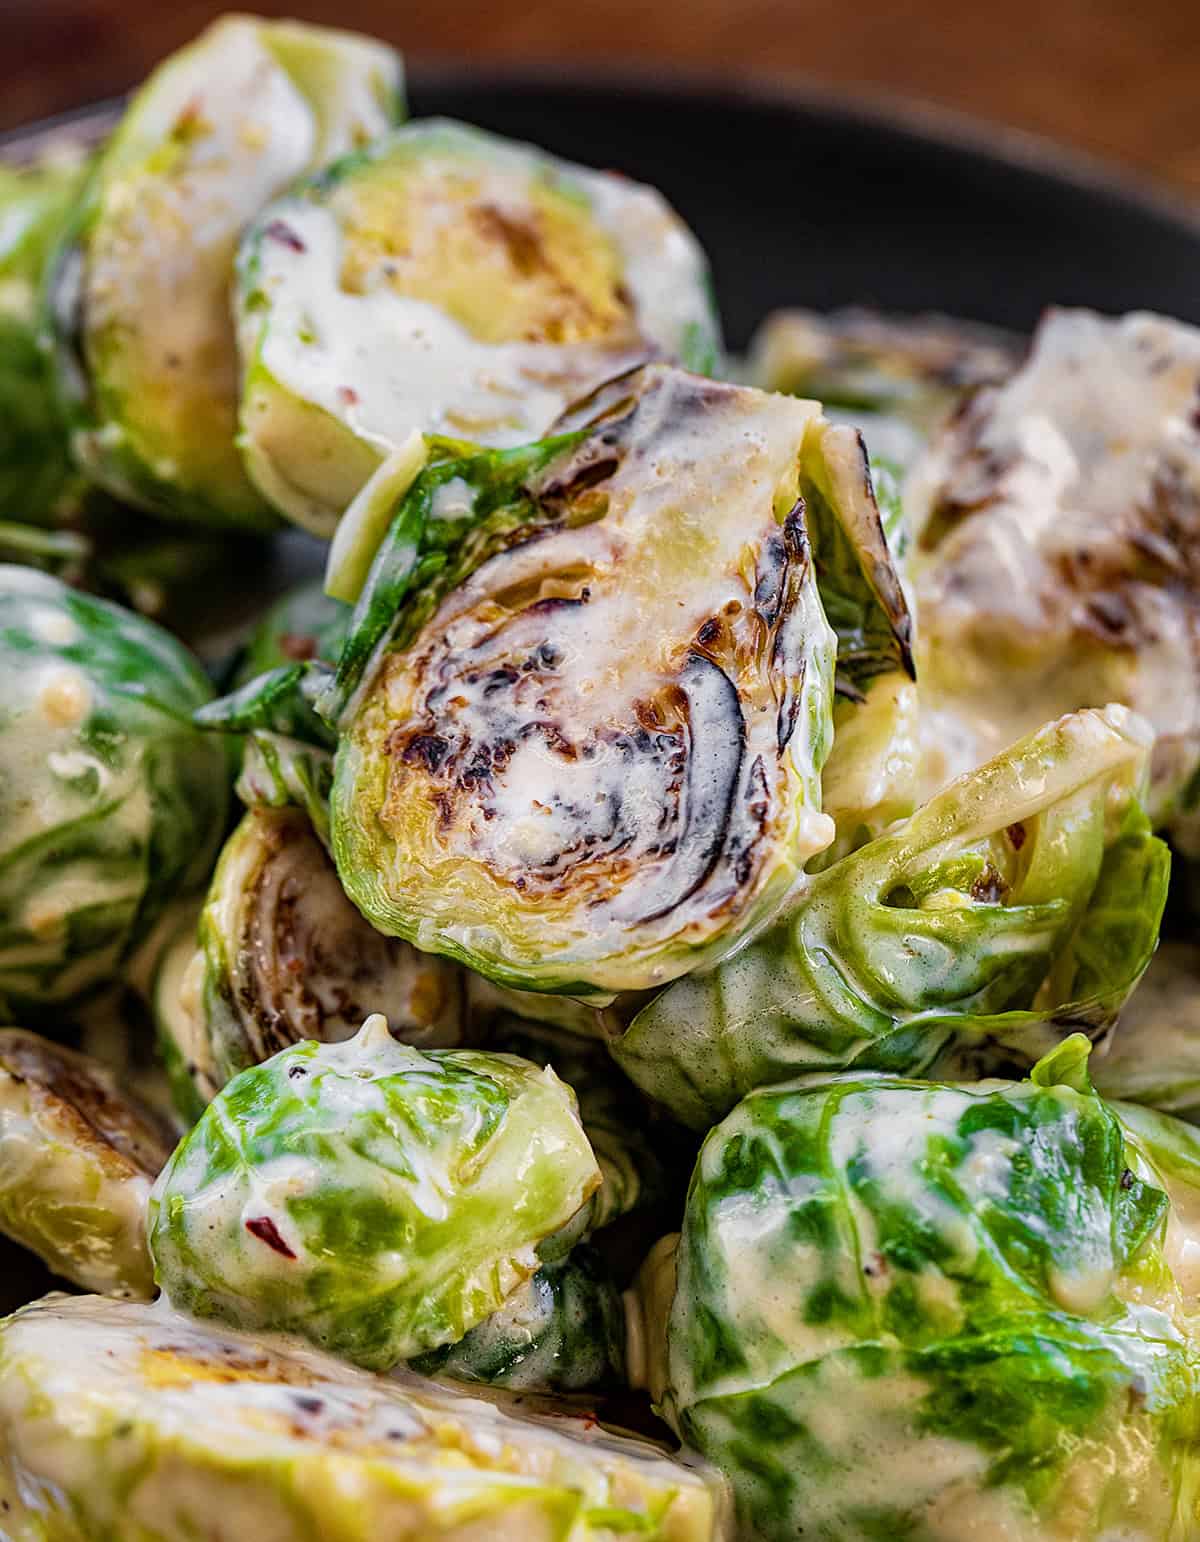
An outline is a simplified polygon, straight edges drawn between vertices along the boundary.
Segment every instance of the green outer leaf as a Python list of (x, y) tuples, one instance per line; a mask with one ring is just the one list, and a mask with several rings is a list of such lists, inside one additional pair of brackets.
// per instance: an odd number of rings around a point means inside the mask
[(171, 899), (204, 883), (223, 832), (230, 767), (222, 740), (196, 733), (189, 716), (211, 693), (205, 674), (180, 645), (152, 623), (26, 568), (2, 567), (0, 575), (0, 995), (14, 1015), (42, 1014), (110, 981)]
[(870, 1074), (800, 1079), (749, 1095), (705, 1141), (689, 1193), (668, 1330), (666, 1410), (674, 1423), (733, 1482), (743, 1525), (766, 1542), (789, 1542), (797, 1534), (844, 1542), (902, 1536), (920, 1542), (971, 1532), (1039, 1537), (1117, 1535), (1160, 1541), (1189, 1534), (1173, 1503), (1195, 1487), (1186, 1476), (1199, 1432), (1196, 1324), (1164, 1253), (1169, 1200), (1126, 1139), (1120, 1118), (1078, 1078), (1087, 1046), (1078, 1040), (1024, 1083), (948, 1086)]
[(808, 881), (785, 921), (713, 971), (678, 981), (644, 1007), (611, 1046), (621, 1068), (683, 1121), (699, 1128), (721, 1116), (749, 1089), (803, 1072), (868, 1068), (921, 1074), (945, 1052), (940, 1074), (968, 1075), (1030, 1062), (1074, 1026), (1098, 1035), (1109, 1025), (1150, 960), (1165, 899), (1170, 860), (1137, 811), (1111, 841), (1105, 825), (1112, 791), (1137, 786), (1145, 753), (1120, 709), (1076, 714), (1052, 723), (939, 793), (894, 834), (879, 838)]
[(383, 1017), (373, 1017), (356, 1038), (341, 1046), (304, 1042), (233, 1078), (185, 1138), (156, 1186), (151, 1202), (150, 1240), (158, 1281), (176, 1308), (243, 1326), (294, 1331), (364, 1366), (378, 1370), (460, 1338), (495, 1310), (538, 1266), (536, 1244), (572, 1220), (601, 1179), (577, 1117), (572, 1095), (555, 1077), (513, 1057), (463, 1050), (420, 1051), (392, 1040)]
[(483, 1383), (525, 1392), (572, 1392), (616, 1387), (624, 1382), (624, 1324), (620, 1297), (601, 1255), (586, 1245), (579, 1245), (561, 1262), (544, 1265), (497, 1310), (457, 1342), (416, 1358), (410, 1366), (421, 1374), (458, 1381)]

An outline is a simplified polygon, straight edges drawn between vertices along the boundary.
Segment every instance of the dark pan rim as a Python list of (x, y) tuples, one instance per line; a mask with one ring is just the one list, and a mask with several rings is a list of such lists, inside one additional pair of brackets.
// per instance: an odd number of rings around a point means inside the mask
[[(704, 105), (742, 113), (765, 109), (829, 123), (847, 131), (871, 133), (920, 151), (941, 150), (989, 166), (1088, 191), (1126, 209), (1200, 237), (1200, 207), (1161, 183), (1147, 182), (1137, 172), (1034, 133), (888, 92), (834, 88), (815, 81), (769, 74), (734, 79), (705, 70), (672, 68), (668, 77), (652, 66), (578, 65), (547, 59), (543, 64), (490, 64), (482, 69), (462, 61), (435, 57), (407, 65), (408, 89), (418, 100), (424, 91), (536, 93), (550, 86), (610, 99), (628, 95), (662, 103), (664, 112), (673, 104)], [(0, 133), (0, 157), (14, 161), (28, 160), (53, 138), (75, 134), (93, 142), (115, 122), (124, 98), (117, 96), (71, 109)]]

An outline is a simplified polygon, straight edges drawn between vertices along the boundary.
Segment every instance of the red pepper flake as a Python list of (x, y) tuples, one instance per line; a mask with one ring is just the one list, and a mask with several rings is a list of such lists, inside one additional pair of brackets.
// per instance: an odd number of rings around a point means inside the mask
[(303, 253), (307, 250), (306, 245), (296, 232), (284, 221), (280, 219), (273, 219), (264, 227), (264, 235), (279, 242), (290, 250), (299, 253)]
[(265, 1243), (275, 1251), (290, 1259), (298, 1257), (282, 1237), (273, 1221), (268, 1217), (260, 1217), (247, 1220), (245, 1224), (247, 1231)]
[(338, 397), (344, 406), (352, 406), (357, 404), (360, 400), (358, 392), (353, 388), (347, 385), (338, 386), (337, 393)]

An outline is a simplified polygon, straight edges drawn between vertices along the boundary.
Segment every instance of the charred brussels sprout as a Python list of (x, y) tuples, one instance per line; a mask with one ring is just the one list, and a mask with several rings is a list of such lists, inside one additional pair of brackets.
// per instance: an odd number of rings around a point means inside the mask
[(854, 308), (825, 315), (803, 310), (784, 310), (769, 316), (751, 343), (749, 379), (762, 388), (820, 400), (833, 417), (850, 421), (866, 432), (873, 454), (902, 469), (913, 461), (928, 438), (973, 389), (1002, 382), (1016, 369), (1020, 353), (1016, 338), (995, 330), (941, 316), (893, 317)]
[(1167, 849), (1149, 831), (1136, 800), (1149, 745), (1143, 727), (1121, 707), (1063, 717), (952, 784), (900, 826), (803, 883), (781, 923), (714, 970), (678, 981), (642, 1008), (612, 1047), (618, 1062), (641, 1086), (687, 1123), (703, 1129), (754, 1087), (807, 1071), (867, 1068), (919, 1074), (938, 1064), (940, 1075), (971, 1078), (1005, 1066), (1026, 1067), (1075, 1026), (1098, 1036), (1110, 1026), (1153, 954), (1170, 871)]
[(908, 481), (906, 503), (918, 531), (913, 567), (922, 626), (921, 679), (930, 717), (929, 752), (952, 775), (1049, 717), (1082, 707), (1122, 701), (1143, 715), (1156, 730), (1150, 812), (1155, 822), (1167, 821), (1200, 763), (1200, 608), (1197, 604), (1200, 494), (1200, 426), (1194, 408), (1200, 385), (1200, 331), (1144, 313), (1111, 321), (1085, 311), (1051, 311), (1036, 334), (1028, 361), (1007, 384), (979, 392), (935, 441)]
[(100, 157), (48, 276), (48, 315), (55, 346), (60, 397), (71, 424), (73, 450), (87, 473), (121, 498), (165, 516), (243, 527), (271, 528), (276, 518), (246, 478), (236, 445), (237, 360), (229, 296), (236, 243), (243, 226), (295, 178), (380, 133), (395, 119), (400, 79), (397, 55), (382, 45), (346, 32), (235, 16), (223, 19), (158, 68), (138, 92)]
[(423, 1374), (456, 1381), (480, 1383), (531, 1392), (572, 1392), (620, 1386), (624, 1379), (624, 1320), (621, 1298), (600, 1255), (586, 1244), (574, 1248), (566, 1260), (546, 1265), (510, 1295), (498, 1310), (464, 1336), (463, 1340), (415, 1359), (411, 1367)]
[(189, 717), (212, 694), (203, 673), (182, 647), (155, 625), (111, 604), (79, 594), (50, 577), (25, 568), (0, 567), (0, 997), (14, 1017), (47, 1012), (112, 979), (132, 948), (146, 935), (168, 900), (205, 882), (223, 830), (229, 770), (223, 742), (195, 731)]
[(54, 1272), (83, 1287), (110, 1295), (148, 1297), (155, 1291), (145, 1232), (145, 1212), (151, 1185), (170, 1154), (174, 1137), (157, 1116), (119, 1088), (116, 1077), (96, 1061), (19, 1029), (0, 1029), (0, 1229), (35, 1252)]
[(283, 1542), (359, 1542), (370, 1536), (396, 1542), (543, 1542), (719, 1542), (726, 1537), (724, 1488), (711, 1469), (679, 1462), (650, 1442), (613, 1434), (563, 1408), (541, 1417), (462, 1395), (415, 1377), (371, 1378), (325, 1355), (210, 1328), (134, 1304), (51, 1296), (0, 1324), (0, 1498), (6, 1532), (62, 1542), (96, 1542), (117, 1537), (144, 1542), (189, 1542), (213, 1532), (215, 1515), (225, 1535)]
[(70, 457), (66, 432), (58, 410), (45, 355), (38, 342), (38, 295), (48, 254), (85, 173), (81, 156), (70, 152), (23, 169), (0, 164), (0, 519), (45, 525), (72, 511), (82, 489)]
[(499, 1307), (539, 1267), (538, 1245), (574, 1219), (602, 1179), (568, 1090), (553, 1074), (513, 1057), (466, 1050), (420, 1051), (392, 1040), (380, 1015), (345, 1045), (302, 1043), (239, 1075), (224, 1089), (180, 1146), (159, 1180), (151, 1206), (150, 1238), (158, 1279), (174, 1306), (244, 1326), (293, 1330), (363, 1365), (379, 1369), (460, 1338)]
[(241, 423), (248, 470), (261, 491), (290, 518), (325, 536), (386, 455), (404, 445), (415, 431), (491, 446), (516, 446), (543, 436), (568, 404), (646, 358), (667, 356), (706, 373), (715, 361), (719, 341), (704, 258), (689, 231), (658, 194), (627, 179), (587, 169), (453, 122), (428, 121), (405, 126), (336, 164), (264, 211), (241, 245), (236, 304), (244, 377)]
[[(455, 957), (506, 987), (594, 997), (656, 985), (726, 954), (776, 910), (806, 860), (830, 842), (834, 826), (820, 811), (820, 771), (829, 747), (835, 638), (821, 606), (800, 490), (802, 447), (819, 422), (817, 407), (653, 366), (613, 385), (587, 425), (531, 449), (448, 461), (423, 473), (400, 507), (358, 606), (332, 695), (340, 736), (332, 795), (332, 847), (345, 890), (377, 928)], [(452, 513), (463, 528), (451, 546), (438, 545)]]
[(930, 1542), (978, 1536), (1037, 1539), (1114, 1537), (1159, 1542), (1190, 1536), (1196, 1527), (1197, 1335), (1193, 1250), (1197, 1165), (1162, 1176), (1163, 1155), (1092, 1091), (1086, 1079), (1087, 1041), (1068, 1040), (1023, 1082), (943, 1085), (876, 1076), (808, 1078), (751, 1094), (706, 1138), (693, 1179), (678, 1249), (676, 1285), (666, 1290), (665, 1362), (652, 1369), (663, 1407), (681, 1434), (726, 1473), (735, 1490), (742, 1526), (762, 1541), (868, 1542), (885, 1535)]
[[(209, 1096), (235, 1074), (302, 1040), (339, 1042), (356, 1034), (369, 1013), (382, 1012), (396, 1038), (422, 1047), (451, 1046), (461, 1039), (462, 987), (457, 966), (375, 931), (347, 900), (328, 855), (301, 810), (257, 808), (247, 813), (224, 847), (201, 915), (192, 960), (178, 979), (175, 1011), (185, 1020), (176, 1037), (184, 1057), (198, 1063), (198, 1089)], [(198, 1057), (184, 1046), (202, 1046)]]

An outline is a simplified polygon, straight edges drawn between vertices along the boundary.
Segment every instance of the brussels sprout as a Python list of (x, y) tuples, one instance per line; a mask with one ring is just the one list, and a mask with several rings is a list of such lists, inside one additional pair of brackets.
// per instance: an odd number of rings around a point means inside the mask
[[(653, 366), (615, 385), (593, 424), (532, 448), (444, 462), (418, 477), (379, 552), (322, 712), (342, 712), (331, 807), (332, 847), (345, 891), (377, 928), (454, 957), (509, 988), (598, 997), (657, 984), (726, 954), (775, 911), (807, 858), (828, 844), (834, 827), (819, 811), (821, 766), (828, 750), (834, 644), (816, 586), (799, 486), (803, 444), (822, 430), (815, 406)], [(469, 528), (440, 547), (443, 505)]]
[(1004, 381), (1020, 362), (1017, 340), (1000, 331), (936, 315), (897, 318), (855, 308), (823, 315), (805, 310), (784, 310), (768, 316), (751, 344), (748, 371), (752, 383), (763, 388), (821, 400), (834, 419), (845, 419), (864, 429), (873, 453), (902, 469), (914, 460), (926, 440), (971, 389)]
[(331, 166), (263, 212), (242, 242), (235, 307), (244, 369), (241, 424), (247, 467), (258, 488), (291, 519), (326, 537), (377, 465), (418, 431), (500, 448), (542, 437), (568, 404), (647, 358), (665, 355), (708, 373), (720, 345), (704, 258), (690, 232), (654, 190), (452, 122), (435, 120), (409, 124)]
[(1143, 727), (1120, 707), (1065, 716), (944, 790), (900, 827), (804, 882), (782, 922), (713, 971), (676, 982), (642, 1008), (611, 1048), (623, 1070), (685, 1122), (703, 1129), (752, 1088), (803, 1072), (868, 1068), (920, 1075), (937, 1062), (946, 1077), (974, 1076), (1009, 1065), (1027, 1066), (1073, 1027), (1099, 1034), (1109, 1027), (1152, 956), (1168, 883), (1169, 853), (1150, 833), (1134, 799), (1148, 751)]
[(236, 669), (236, 684), (244, 684), (280, 666), (312, 659), (320, 659), (336, 663), (347, 633), (352, 612), (349, 606), (327, 595), (320, 581), (311, 581), (288, 592), (266, 612), (249, 638)]
[(1141, 985), (1126, 1006), (1106, 1053), (1093, 1061), (1093, 1081), (1104, 1096), (1143, 1103), (1194, 1122), (1200, 1122), (1200, 952), (1193, 943), (1166, 942), (1159, 949)]
[(624, 1378), (624, 1321), (621, 1300), (602, 1257), (586, 1244), (574, 1248), (566, 1260), (543, 1266), (495, 1312), (458, 1342), (414, 1359), (411, 1367), (423, 1374), (458, 1381), (490, 1384), (517, 1391), (573, 1392), (621, 1385)]
[(833, 745), (822, 774), (822, 809), (835, 823), (837, 834), (834, 844), (809, 864), (809, 870), (829, 865), (882, 833), (891, 823), (912, 813), (920, 791), (923, 743), (919, 693), (915, 683), (900, 671), (880, 675), (870, 683), (861, 702), (839, 697), (833, 714)]
[(1005, 385), (981, 391), (935, 441), (906, 484), (906, 503), (919, 535), (913, 566), (922, 626), (921, 679), (931, 713), (930, 750), (951, 776), (1053, 715), (1121, 701), (1145, 716), (1158, 733), (1152, 765), (1150, 817), (1161, 823), (1200, 764), (1200, 631), (1194, 533), (1200, 488), (1200, 424), (1193, 410), (1200, 385), (1200, 330), (1141, 313), (1110, 321), (1085, 311), (1051, 311), (1038, 329), (1027, 364)]
[(0, 1324), (0, 1524), (7, 1535), (58, 1542), (196, 1542), (197, 1537), (261, 1538), (276, 1542), (362, 1542), (369, 1537), (404, 1542), (717, 1542), (728, 1537), (724, 1488), (712, 1470), (673, 1459), (651, 1442), (613, 1434), (562, 1409), (549, 1419), (483, 1401), (414, 1377), (376, 1378), (294, 1345), (219, 1331), (140, 1305), (50, 1296)]
[(203, 998), (204, 955), (197, 945), (200, 905), (190, 908), (176, 923), (153, 963), (149, 1000), (157, 1033), (160, 1057), (168, 1080), (172, 1103), (178, 1115), (188, 1127), (196, 1123), (223, 1083), (214, 1061), (212, 1041), (206, 1032)]
[(669, 1146), (673, 1139), (639, 1093), (616, 1068), (603, 1044), (550, 1026), (504, 1016), (487, 1028), (487, 1049), (517, 1056), (548, 1067), (573, 1090), (577, 1099), (580, 1119), (601, 1171), (603, 1182), (591, 1201), (587, 1224), (593, 1233), (635, 1210), (656, 1208), (667, 1195), (670, 1180), (659, 1148)]
[(246, 478), (236, 445), (237, 359), (229, 296), (235, 248), (242, 226), (296, 177), (382, 132), (396, 117), (401, 67), (392, 49), (350, 33), (231, 15), (222, 19), (158, 68), (135, 97), (101, 155), (48, 274), (48, 322), (54, 342), (59, 396), (71, 426), (73, 451), (88, 474), (119, 497), (159, 514), (211, 524), (269, 529), (276, 518)]
[(25, 568), (0, 566), (0, 997), (13, 1017), (45, 1013), (111, 980), (133, 947), (146, 935), (169, 899), (205, 882), (224, 826), (229, 770), (224, 745), (192, 728), (189, 715), (212, 694), (203, 673), (181, 646), (151, 623), (108, 603), (79, 594), (49, 576)]
[[(199, 1065), (198, 1089), (207, 1099), (233, 1076), (301, 1040), (339, 1042), (356, 1034), (368, 1013), (382, 1012), (397, 1038), (424, 1048), (455, 1045), (462, 1037), (463, 990), (456, 966), (375, 931), (347, 900), (328, 855), (300, 810), (256, 808), (248, 812), (225, 844), (200, 918), (195, 948), (202, 956), (202, 965), (183, 965), (177, 976), (181, 997), (166, 1011), (179, 1021), (180, 1046), (201, 1046), (183, 1055)], [(187, 971), (201, 969), (200, 985)]]
[(44, 353), (38, 343), (38, 292), (48, 254), (84, 174), (83, 157), (68, 152), (23, 169), (0, 163), (0, 517), (25, 523), (46, 524), (71, 511), (81, 494), (81, 484), (69, 455), (66, 432), (58, 411)]
[(1178, 1210), (1160, 1184), (1157, 1152), (1092, 1091), (1086, 1077), (1087, 1040), (1076, 1035), (1035, 1067), (1029, 1082), (946, 1085), (882, 1076), (809, 1077), (751, 1094), (706, 1138), (690, 1187), (666, 1327), (661, 1406), (677, 1429), (730, 1478), (747, 1536), (787, 1542), (798, 1536), (845, 1542), (891, 1537), (937, 1542), (969, 1536), (1181, 1542), (1200, 1524), (1196, 1485), (1198, 1326), (1192, 1276), (1176, 1270), (1183, 1240), (1194, 1249), (1198, 1161), (1187, 1176), (1190, 1212)]
[(292, 1330), (376, 1370), (458, 1339), (498, 1308), (539, 1267), (538, 1245), (573, 1219), (602, 1180), (568, 1090), (553, 1074), (514, 1057), (467, 1050), (421, 1051), (394, 1041), (378, 1014), (344, 1045), (301, 1043), (242, 1073), (224, 1088), (165, 1168), (150, 1202), (150, 1240), (159, 1282), (175, 1306), (243, 1326)]
[(154, 1288), (145, 1232), (146, 1205), (152, 1183), (170, 1154), (174, 1138), (157, 1116), (120, 1089), (116, 1078), (97, 1061), (19, 1029), (0, 1029), (0, 1230), (32, 1250), (58, 1274), (86, 1288), (113, 1295), (150, 1297)]

